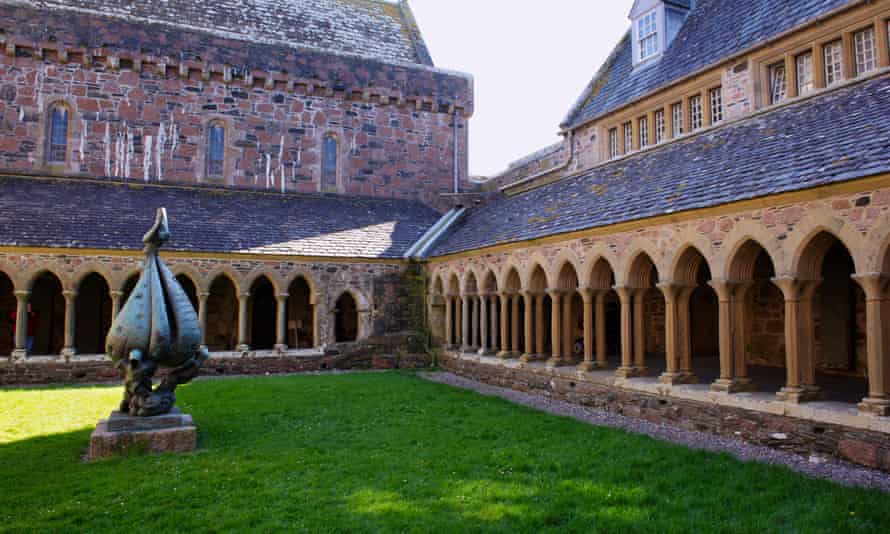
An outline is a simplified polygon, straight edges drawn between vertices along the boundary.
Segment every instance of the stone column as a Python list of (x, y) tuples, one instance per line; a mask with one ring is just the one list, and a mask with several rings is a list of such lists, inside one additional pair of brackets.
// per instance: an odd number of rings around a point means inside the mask
[(526, 304), (524, 316), (524, 332), (525, 342), (524, 353), (521, 358), (524, 361), (529, 361), (533, 358), (534, 352), (534, 348), (533, 344), (534, 340), (533, 327), (534, 323), (533, 306), (534, 297), (532, 293), (527, 292), (522, 295)]
[(236, 347), (236, 351), (243, 352), (248, 352), (250, 349), (248, 339), (248, 306), (250, 297), (250, 293), (243, 293), (238, 296), (239, 305), (238, 322), (238, 343)]
[(682, 376), (681, 380), (686, 383), (696, 383), (697, 379), (692, 368), (692, 339), (690, 303), (694, 287), (684, 286), (679, 289), (676, 298), (678, 342), (677, 344), (679, 367), (679, 371)]
[(111, 290), (109, 293), (112, 303), (112, 310), (111, 315), (112, 321), (118, 316), (123, 304), (123, 300), (124, 292), (116, 290)]
[(681, 288), (676, 284), (667, 282), (658, 284), (658, 289), (662, 292), (665, 302), (665, 338), (666, 360), (666, 370), (659, 378), (660, 382), (668, 384), (682, 383), (682, 375), (679, 371), (679, 346), (678, 303), (678, 294)]
[(454, 333), (455, 337), (454, 342), (454, 348), (456, 351), (460, 351), (463, 341), (462, 337), (463, 331), (463, 309), (461, 297), (455, 295), (454, 300), (455, 317), (454, 324)]
[(647, 370), (645, 364), (645, 335), (646, 331), (645, 324), (644, 300), (646, 289), (641, 288), (634, 291), (633, 302), (634, 338), (634, 365), (635, 371), (638, 376), (642, 376), (646, 374)]
[(733, 349), (734, 382), (737, 391), (747, 390), (751, 391), (757, 389), (748, 377), (747, 362), (747, 350), (748, 310), (746, 305), (748, 292), (753, 286), (753, 282), (734, 283), (732, 299), (731, 330)]
[(789, 402), (798, 403), (821, 398), (820, 392), (813, 382), (814, 377), (809, 376), (812, 365), (812, 338), (814, 334), (812, 320), (812, 295), (816, 286), (815, 282), (798, 280), (790, 277), (773, 279), (773, 281), (783, 293), (785, 304), (785, 325), (787, 382), (777, 395), (777, 399)]
[(510, 349), (511, 355), (518, 355), (521, 350), (520, 343), (519, 303), (521, 298), (519, 294), (512, 295), (511, 318), (511, 332)]
[(206, 348), (207, 344), (207, 305), (210, 294), (209, 292), (202, 292), (198, 294), (199, 301), (198, 314), (199, 325), (201, 330), (201, 346)]
[(472, 341), (471, 337), (470, 314), (470, 295), (464, 295), (461, 297), (462, 305), (462, 311), (461, 315), (462, 323), (462, 339), (461, 352), (470, 352)]
[(864, 290), (866, 301), (866, 333), (867, 355), (867, 372), (869, 384), (869, 395), (858, 405), (861, 412), (882, 416), (890, 416), (890, 351), (888, 347), (890, 340), (890, 301), (887, 297), (887, 278), (879, 273), (853, 276)]
[(596, 330), (596, 364), (599, 369), (608, 369), (607, 355), (606, 322), (606, 312), (605, 303), (608, 291), (604, 290), (599, 290), (596, 295), (596, 308), (595, 312)]
[(750, 384), (744, 376), (739, 376), (739, 369), (738, 360), (743, 360), (744, 354), (736, 351), (744, 349), (744, 341), (737, 338), (744, 333), (739, 331), (743, 317), (737, 315), (744, 310), (739, 310), (735, 302), (736, 289), (740, 286), (723, 280), (712, 280), (709, 284), (716, 292), (718, 299), (718, 338), (720, 366), (720, 377), (709, 387), (714, 391), (729, 393), (750, 390)]
[(478, 296), (474, 295), (470, 297), (470, 306), (472, 307), (471, 328), (471, 338), (470, 345), (471, 351), (475, 352), (478, 351), (480, 345), (479, 341), (480, 333), (480, 301)]
[(539, 357), (543, 355), (545, 350), (544, 346), (545, 336), (545, 320), (544, 307), (546, 295), (544, 294), (539, 294), (535, 296), (535, 328), (534, 326), (535, 334), (535, 354)]
[(452, 296), (445, 296), (445, 338), (444, 348), (447, 350), (453, 347), (453, 326), (452, 322), (453, 320), (452, 316), (453, 312), (452, 303)]
[(276, 343), (274, 350), (279, 353), (286, 352), (288, 349), (286, 323), (286, 312), (287, 302), (289, 295), (286, 293), (282, 294), (276, 295), (277, 308), (276, 313)]
[(76, 300), (78, 293), (76, 290), (66, 290), (62, 292), (65, 300), (64, 342), (63, 348), (60, 356), (62, 360), (68, 361), (77, 353), (75, 345), (76, 313)]
[(509, 323), (509, 294), (505, 293), (500, 293), (500, 336), (501, 344), (498, 356), (502, 358), (509, 358), (510, 354)]
[(28, 317), (27, 306), (30, 298), (31, 292), (27, 290), (18, 290), (14, 292), (17, 301), (16, 322), (14, 335), (15, 341), (15, 348), (12, 354), (13, 361), (24, 361), (28, 355), (27, 348)]
[(479, 303), (480, 345), (479, 350), (480, 354), (485, 355), (490, 354), (489, 337), (489, 324), (488, 301), (488, 294), (480, 295)]
[(489, 304), (491, 309), (490, 322), (491, 342), (490, 353), (495, 354), (499, 352), (500, 342), (500, 338), (499, 303), (497, 295), (489, 295), (490, 300)]
[(634, 289), (623, 286), (616, 286), (614, 289), (618, 295), (620, 301), (621, 325), (621, 365), (616, 371), (616, 376), (627, 378), (636, 376), (636, 372), (633, 361), (633, 322), (632, 317), (633, 295)]
[(572, 291), (567, 291), (563, 296), (562, 302), (563, 308), (561, 316), (562, 329), (562, 340), (561, 344), (562, 356), (561, 358), (563, 363), (574, 363), (574, 356), (573, 323), (572, 302), (574, 294)]
[(552, 305), (551, 322), (551, 343), (552, 345), (551, 356), (547, 363), (547, 367), (557, 367), (561, 362), (561, 357), (562, 352), (560, 347), (561, 343), (561, 320), (560, 320), (562, 304), (562, 296), (560, 291), (549, 291)]
[(594, 361), (593, 334), (594, 333), (593, 314), (593, 291), (588, 288), (579, 289), (583, 302), (583, 314), (584, 360), (579, 366), (579, 370), (587, 372), (598, 367)]

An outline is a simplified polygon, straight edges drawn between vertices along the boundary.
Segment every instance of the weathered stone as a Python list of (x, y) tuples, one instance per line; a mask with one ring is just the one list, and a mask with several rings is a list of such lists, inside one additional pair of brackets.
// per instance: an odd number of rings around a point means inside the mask
[(122, 430), (114, 431), (109, 429), (107, 420), (100, 421), (91, 436), (87, 460), (92, 461), (120, 455), (148, 453), (184, 453), (194, 451), (197, 445), (197, 430), (193, 424), (181, 424), (191, 422), (191, 416), (180, 413), (174, 426), (157, 428), (149, 430), (133, 431)]

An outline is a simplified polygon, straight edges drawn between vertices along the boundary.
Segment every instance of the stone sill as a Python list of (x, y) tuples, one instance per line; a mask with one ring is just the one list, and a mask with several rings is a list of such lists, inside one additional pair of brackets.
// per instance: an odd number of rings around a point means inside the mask
[(762, 392), (728, 393), (711, 391), (709, 384), (694, 384), (672, 385), (662, 383), (655, 377), (617, 378), (612, 370), (585, 372), (569, 366), (550, 368), (543, 362), (523, 363), (515, 359), (505, 360), (493, 357), (447, 351), (450, 356), (463, 360), (472, 361), (491, 366), (515, 369), (523, 369), (541, 375), (571, 379), (640, 393), (741, 409), (804, 420), (878, 432), (890, 435), (890, 418), (861, 414), (855, 404), (825, 401), (818, 401), (796, 404), (778, 400), (773, 393)]

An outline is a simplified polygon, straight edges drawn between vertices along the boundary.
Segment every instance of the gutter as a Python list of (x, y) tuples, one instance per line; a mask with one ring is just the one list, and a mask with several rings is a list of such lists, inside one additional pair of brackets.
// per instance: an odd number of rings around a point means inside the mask
[(569, 144), (569, 153), (565, 163), (558, 166), (535, 174), (518, 181), (502, 186), (498, 190), (499, 192), (504, 193), (508, 190), (534, 181), (542, 177), (553, 173), (562, 171), (568, 168), (574, 158), (574, 130), (569, 130), (565, 132), (566, 134), (566, 140)]
[(441, 238), (447, 231), (451, 229), (467, 210), (466, 208), (458, 207), (450, 210), (444, 215), (414, 243), (408, 251), (402, 257), (407, 260), (421, 260), (425, 259), (428, 252)]

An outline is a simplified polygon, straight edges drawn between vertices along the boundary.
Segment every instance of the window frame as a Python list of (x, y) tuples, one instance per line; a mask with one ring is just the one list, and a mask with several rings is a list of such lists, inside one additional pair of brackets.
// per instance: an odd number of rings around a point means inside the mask
[[(636, 22), (637, 44), (639, 52), (638, 61), (641, 63), (658, 56), (660, 52), (659, 33), (658, 22), (659, 16), (659, 9), (655, 8), (640, 16)], [(651, 49), (647, 55), (647, 46), (651, 43)], [(648, 33), (643, 32), (648, 29)]]
[(648, 116), (644, 116), (637, 119), (637, 123), (639, 131), (639, 145), (641, 149), (645, 147), (649, 146), (649, 130), (648, 132), (649, 125)]
[[(319, 184), (319, 190), (322, 192), (339, 192), (340, 185), (341, 147), (341, 141), (339, 136), (333, 132), (328, 132), (322, 137), (321, 146), (321, 150)], [(327, 168), (328, 163), (326, 159), (328, 153), (327, 150), (330, 142), (333, 142), (333, 155), (334, 159), (333, 164), (333, 183), (327, 183), (326, 179), (329, 172)]]
[(703, 118), (703, 107), (702, 97), (699, 93), (688, 98), (690, 127), (690, 132), (698, 131), (704, 127)]
[(659, 144), (663, 142), (665, 138), (665, 113), (663, 107), (662, 109), (656, 110), (654, 114), (655, 124), (655, 144)]
[[(794, 60), (797, 88), (797, 95), (804, 95), (816, 90), (815, 79), (815, 71), (814, 54), (812, 50), (808, 50), (794, 56)], [(801, 60), (808, 57), (808, 68), (809, 72), (808, 81), (804, 83), (804, 76), (802, 76), (803, 69)]]
[[(877, 33), (874, 26), (872, 25), (851, 33), (851, 39), (853, 49), (852, 53), (855, 71), (855, 76), (860, 76), (876, 70), (878, 66)], [(868, 44), (860, 42), (860, 37), (870, 35), (870, 48), (860, 50), (860, 44)], [(859, 61), (862, 59), (864, 64)]]
[(672, 136), (675, 138), (683, 135), (685, 132), (683, 102), (678, 102), (671, 105), (672, 121)]
[[(214, 119), (207, 122), (207, 127), (205, 153), (205, 167), (204, 169), (205, 179), (210, 180), (218, 181), (226, 179), (226, 143), (228, 127), (224, 120)], [(219, 147), (221, 158), (217, 159), (214, 158), (214, 131), (221, 130), (222, 134), (221, 143)], [(215, 165), (218, 161), (219, 168), (217, 173)]]
[(633, 129), (632, 122), (628, 121), (623, 124), (624, 144), (624, 154), (627, 154), (633, 152)]
[(618, 127), (614, 127), (609, 130), (608, 134), (609, 144), (609, 159), (615, 159), (620, 155), (618, 149)]
[[(46, 132), (44, 161), (49, 166), (66, 166), (69, 162), (69, 150), (71, 138), (72, 124), (73, 115), (71, 106), (66, 101), (54, 101), (47, 107), (46, 116)], [(64, 111), (64, 144), (60, 145), (55, 143), (56, 133), (56, 111), (60, 109)], [(61, 147), (61, 159), (56, 158), (58, 147)]]
[[(845, 79), (844, 46), (842, 38), (837, 38), (822, 45), (821, 50), (823, 57), (823, 63), (825, 87), (830, 87), (842, 83)], [(837, 61), (829, 62), (829, 54), (831, 54), (831, 59)]]
[[(786, 62), (783, 60), (771, 64), (767, 67), (769, 87), (769, 104), (774, 105), (780, 103), (788, 98), (788, 75)], [(777, 77), (780, 72), (782, 77)]]
[(723, 97), (722, 85), (721, 86), (715, 87), (708, 90), (708, 104), (710, 108), (711, 125), (721, 123), (724, 119)]

